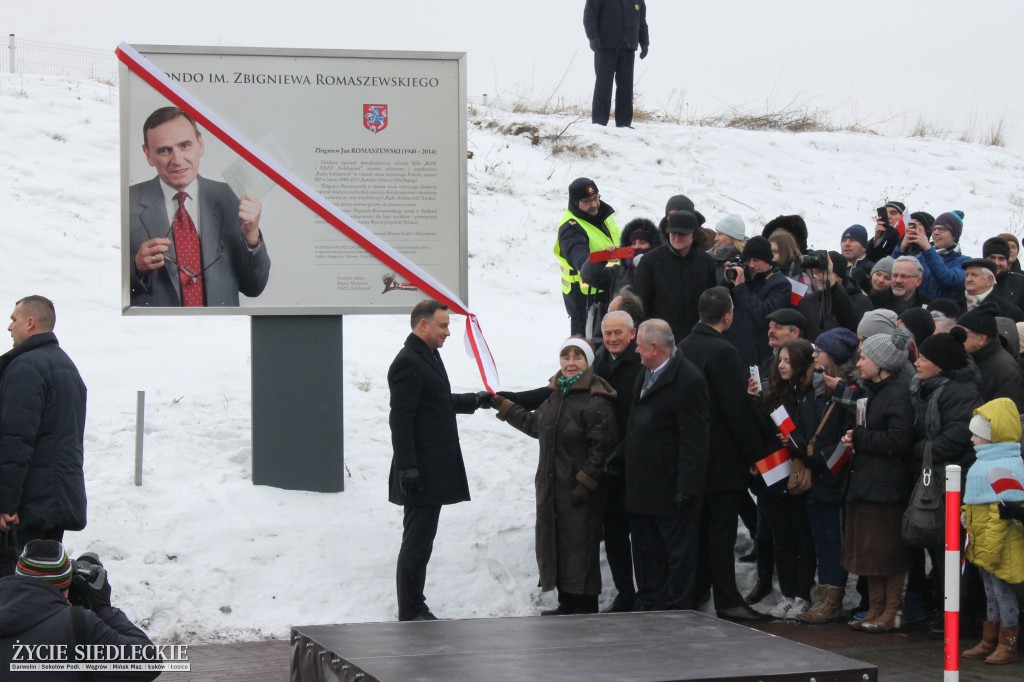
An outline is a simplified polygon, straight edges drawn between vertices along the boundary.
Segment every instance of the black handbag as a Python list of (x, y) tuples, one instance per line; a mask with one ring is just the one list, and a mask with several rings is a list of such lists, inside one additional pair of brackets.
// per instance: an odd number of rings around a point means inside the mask
[(0, 577), (4, 577), (14, 575), (16, 568), (19, 555), (18, 551), (17, 532), (15, 526), (8, 526), (0, 542)]
[(931, 443), (927, 442), (925, 447), (922, 472), (914, 487), (910, 500), (902, 518), (901, 534), (904, 541), (909, 547), (940, 547), (944, 545), (945, 533), (944, 487), (941, 477), (935, 475), (932, 469)]

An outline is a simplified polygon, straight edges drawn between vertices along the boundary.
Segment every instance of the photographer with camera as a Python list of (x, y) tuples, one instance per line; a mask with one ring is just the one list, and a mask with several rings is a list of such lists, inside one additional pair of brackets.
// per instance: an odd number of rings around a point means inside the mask
[(847, 264), (843, 256), (837, 252), (813, 251), (800, 259), (803, 271), (810, 273), (813, 281), (812, 290), (799, 301), (797, 308), (807, 319), (807, 339), (813, 339), (823, 332), (840, 326), (855, 331), (864, 313), (873, 309), (871, 301), (859, 288), (848, 281), (843, 275)]
[[(159, 655), (151, 640), (118, 609), (111, 606), (111, 590), (106, 571), (95, 554), (84, 554), (76, 561), (70, 560), (62, 544), (54, 540), (35, 540), (28, 542), (19, 558), (15, 575), (0, 579), (0, 679), (7, 679), (12, 661), (24, 662), (31, 656), (24, 652), (43, 645), (48, 656), (59, 646), (67, 647), (63, 659), (51, 658), (45, 662), (77, 662), (76, 648), (92, 645), (130, 647), (131, 663), (160, 661)], [(53, 680), (129, 680), (148, 681), (160, 676), (160, 671), (102, 671), (80, 672), (67, 671), (36, 675), (32, 679), (42, 682)], [(116, 663), (120, 661), (108, 659), (103, 662)]]
[(779, 309), (789, 307), (791, 295), (791, 284), (773, 262), (773, 256), (769, 240), (758, 235), (748, 240), (744, 248), (742, 261), (727, 264), (723, 284), (729, 289), (734, 302), (734, 325), (724, 334), (737, 348), (745, 366), (760, 365), (773, 354), (768, 342), (768, 315)]

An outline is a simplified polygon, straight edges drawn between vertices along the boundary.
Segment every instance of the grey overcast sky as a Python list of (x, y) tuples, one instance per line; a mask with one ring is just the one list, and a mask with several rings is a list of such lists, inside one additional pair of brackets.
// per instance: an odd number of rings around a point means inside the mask
[[(919, 114), (929, 123), (959, 134), (965, 128), (983, 129), (1003, 118), (1016, 147), (1024, 146), (1023, 49), (1024, 3), (1017, 0), (860, 0), (848, 3), (808, 0), (687, 2), (683, 0), (648, 0), (651, 47), (649, 58), (637, 64), (637, 89), (648, 107), (699, 114), (719, 113), (732, 107), (779, 108), (791, 102), (832, 112), (840, 119), (871, 124), (892, 120), (897, 130), (911, 128)], [(5, 0), (0, 31), (34, 39), (113, 49), (122, 40), (130, 43), (400, 50), (463, 51), (468, 53), (469, 94), (587, 103), (592, 89), (592, 59), (582, 27), (583, 0), (518, 0), (512, 3), (460, 0), (365, 0), (217, 1), (179, 0), (172, 5), (133, 1)]]

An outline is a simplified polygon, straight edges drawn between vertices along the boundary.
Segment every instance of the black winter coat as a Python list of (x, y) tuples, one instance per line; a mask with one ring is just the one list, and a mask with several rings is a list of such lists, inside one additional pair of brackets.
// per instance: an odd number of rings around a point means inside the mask
[[(849, 464), (833, 475), (826, 463), (835, 451), (843, 435), (854, 426), (854, 414), (837, 404), (829, 410), (831, 402), (825, 398), (824, 383), (816, 374), (813, 386), (799, 396), (791, 414), (796, 429), (793, 433), (789, 447), (791, 457), (803, 460), (806, 467), (812, 470), (812, 488), (807, 494), (808, 499), (835, 504), (842, 503), (849, 471)], [(808, 444), (814, 439), (813, 455), (808, 452)], [(821, 429), (816, 438), (813, 438), (820, 425)]]
[(887, 309), (892, 311), (899, 315), (906, 310), (913, 307), (921, 307), (926, 304), (930, 303), (930, 299), (922, 294), (920, 289), (916, 290), (914, 295), (911, 299), (904, 301), (896, 298), (890, 288), (880, 293), (871, 295), (870, 299), (875, 309)]
[(698, 500), (703, 499), (709, 455), (709, 404), (707, 387), (698, 369), (677, 351), (665, 366), (648, 392), (641, 398), (641, 391), (646, 371), (637, 376), (626, 436), (625, 458), (625, 508), (627, 512), (655, 516), (698, 515), (699, 508), (681, 510), (676, 501), (677, 493), (681, 492)]
[(804, 296), (797, 305), (797, 310), (803, 314), (807, 320), (807, 332), (805, 338), (812, 341), (823, 332), (840, 326), (855, 332), (864, 314), (874, 308), (870, 299), (857, 288), (848, 290), (843, 283), (836, 283), (826, 292), (813, 291)]
[(1020, 309), (1024, 310), (1024, 276), (1017, 272), (1007, 272), (1002, 275), (998, 276), (996, 282), (994, 296)]
[(605, 346), (601, 346), (595, 354), (594, 373), (608, 382), (615, 391), (614, 406), (618, 437), (619, 439), (614, 453), (608, 464), (608, 470), (620, 474), (622, 473), (624, 453), (624, 439), (637, 376), (643, 372), (644, 368), (636, 351), (635, 338), (617, 358), (613, 358)]
[[(66, 600), (59, 590), (39, 579), (25, 576), (8, 576), (0, 580), (0, 679), (7, 680), (16, 642), (25, 645), (66, 645), (69, 658), (73, 659), (76, 644), (152, 647), (152, 641), (118, 609), (106, 605), (83, 613), (83, 643), (76, 640), (72, 620), (71, 611)], [(60, 680), (96, 682), (122, 680), (149, 681), (159, 676), (160, 672), (135, 672), (120, 671), (108, 673), (100, 672), (81, 673), (75, 672), (25, 673), (24, 678), (56, 682)], [(144, 656), (149, 652), (156, 653), (154, 649), (140, 649)], [(142, 660), (159, 660), (154, 654)]]
[(908, 388), (897, 374), (876, 383), (867, 382), (865, 387), (868, 393), (865, 425), (856, 426), (853, 430), (854, 451), (850, 466), (850, 480), (846, 498), (847, 502), (864, 502), (888, 504), (905, 504), (909, 500), (914, 478), (910, 456), (914, 443), (914, 413)]
[(969, 426), (974, 410), (982, 404), (975, 368), (969, 366), (962, 369), (950, 371), (928, 380), (922, 381), (915, 377), (910, 388), (915, 412), (915, 441), (914, 451), (916, 463), (915, 471), (920, 469), (926, 444), (932, 442), (933, 467), (944, 468), (948, 463), (962, 466), (962, 475), (966, 475), (966, 470), (976, 459)]
[(649, 34), (646, 19), (646, 7), (645, 0), (587, 0), (584, 11), (583, 23), (588, 40), (598, 40), (600, 49), (623, 49), (636, 50), (638, 46), (649, 46)]
[(788, 279), (775, 267), (766, 273), (758, 274), (739, 285), (731, 286), (730, 290), (734, 304), (734, 320), (731, 328), (725, 333), (725, 337), (735, 345), (745, 366), (759, 365), (772, 356), (772, 350), (768, 343), (768, 315), (779, 309), (790, 307), (791, 291), (792, 287)]
[(1006, 397), (1013, 400), (1019, 412), (1024, 412), (1024, 375), (1019, 364), (1000, 344), (998, 338), (992, 338), (986, 345), (970, 354), (976, 363), (981, 376), (981, 396), (984, 403), (1000, 397)]
[[(411, 333), (388, 370), (388, 383), (391, 396), (389, 421), (392, 437), (393, 457), (389, 479), (389, 502), (400, 505), (445, 505), (470, 500), (467, 478), (458, 436), (456, 413), (473, 413), (478, 406), (474, 393), (452, 394), (450, 384), (439, 353), (430, 351), (425, 342)], [(400, 490), (398, 469), (416, 466), (419, 470), (419, 491), (411, 500)]]
[(53, 332), (33, 335), (0, 357), (0, 512), (18, 515), (23, 528), (78, 530), (85, 528), (87, 507), (83, 465), (83, 443), (86, 413), (86, 388), (75, 365), (59, 345)]
[(709, 457), (706, 487), (708, 491), (732, 491), (745, 489), (750, 479), (749, 469), (762, 455), (759, 442), (750, 435), (751, 425), (757, 417), (757, 404), (747, 393), (748, 368), (744, 367), (736, 349), (718, 330), (699, 322), (679, 345), (680, 352), (701, 372), (707, 385), (710, 407)]
[(714, 259), (705, 251), (698, 248), (695, 235), (694, 245), (684, 258), (667, 243), (644, 255), (636, 269), (634, 292), (642, 299), (646, 319), (663, 319), (669, 324), (677, 343), (686, 336), (699, 320), (698, 299), (704, 291), (716, 285)]

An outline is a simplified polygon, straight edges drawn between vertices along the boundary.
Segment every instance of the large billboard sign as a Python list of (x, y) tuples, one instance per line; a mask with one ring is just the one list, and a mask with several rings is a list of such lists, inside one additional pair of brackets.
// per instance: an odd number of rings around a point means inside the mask
[[(310, 207), (323, 200), (339, 209), (348, 224), (360, 226), (450, 291), (467, 302), (466, 69), (464, 53), (381, 52), (161, 46), (133, 46), (168, 80), (225, 124), (217, 137), (180, 102), (174, 102), (133, 69), (121, 64), (122, 307), (125, 314), (179, 314), (202, 313), (332, 315), (351, 313), (404, 313), (429, 294)], [(269, 162), (317, 196), (298, 198), (238, 151), (240, 146)]]

